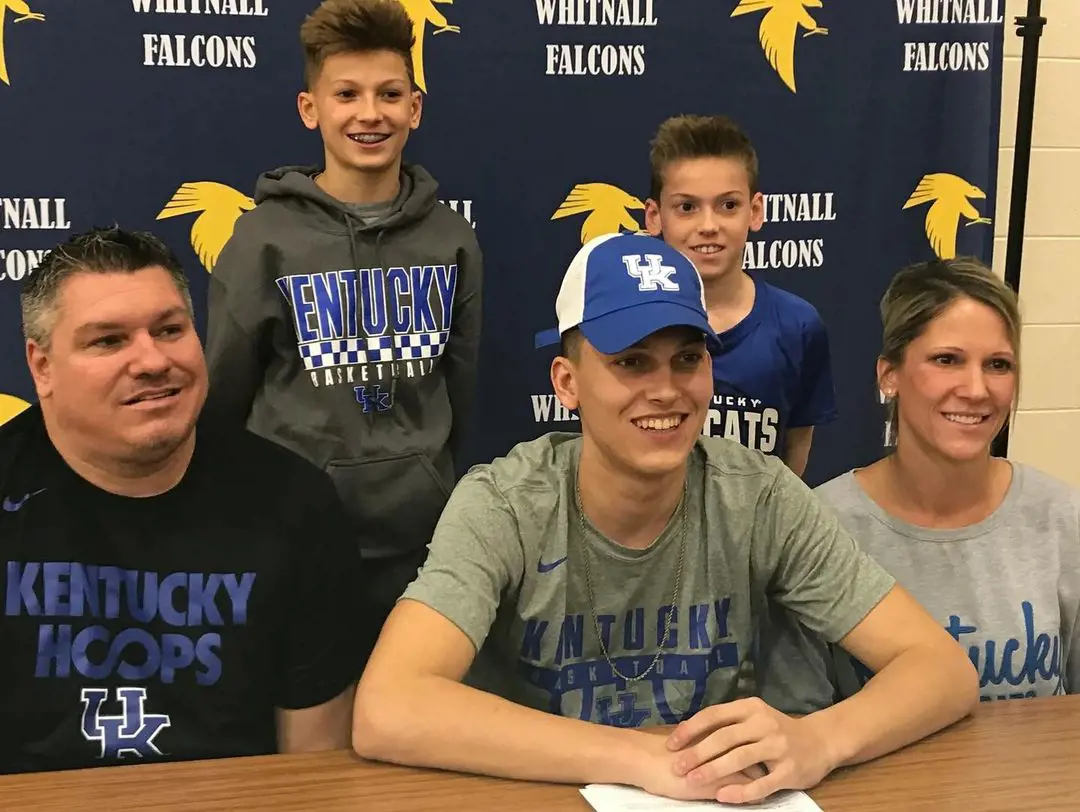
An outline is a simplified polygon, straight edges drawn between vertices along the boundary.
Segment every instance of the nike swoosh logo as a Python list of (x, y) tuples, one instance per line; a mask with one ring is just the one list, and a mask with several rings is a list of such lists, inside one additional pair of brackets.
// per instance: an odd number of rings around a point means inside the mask
[(538, 573), (546, 573), (552, 571), (565, 561), (568, 559), (565, 555), (564, 557), (549, 563), (545, 563), (538, 560), (537, 569)]
[(21, 509), (24, 504), (32, 497), (44, 491), (46, 489), (41, 489), (32, 493), (28, 493), (18, 500), (12, 500), (11, 497), (5, 497), (2, 504), (3, 510), (7, 512), (15, 512)]

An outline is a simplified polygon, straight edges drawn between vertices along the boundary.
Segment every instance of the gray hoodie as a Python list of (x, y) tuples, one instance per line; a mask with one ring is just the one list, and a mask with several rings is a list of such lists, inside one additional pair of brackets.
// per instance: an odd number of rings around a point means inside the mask
[(411, 552), (426, 546), (455, 481), (454, 459), (474, 396), (481, 317), (482, 258), (470, 223), (437, 200), (435, 179), (421, 167), (404, 165), (399, 197), (373, 216), (370, 207), (348, 206), (327, 195), (314, 182), (316, 167), (286, 166), (261, 175), (255, 189), (256, 208), (242, 215), (214, 267), (209, 287), (207, 345), (210, 385), (208, 409), (296, 452), (330, 473), (353, 521), (360, 549), (372, 557)]

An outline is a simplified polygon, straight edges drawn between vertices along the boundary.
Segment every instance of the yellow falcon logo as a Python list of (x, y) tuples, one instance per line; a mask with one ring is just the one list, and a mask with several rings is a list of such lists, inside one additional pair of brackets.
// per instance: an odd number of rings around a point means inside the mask
[(17, 23), (30, 20), (45, 21), (44, 14), (32, 12), (25, 0), (0, 0), (0, 81), (10, 86), (10, 81), (6, 63), (5, 52), (4, 27), (6, 14), (8, 9), (17, 15), (12, 22)]
[(972, 203), (972, 199), (985, 199), (986, 195), (982, 190), (958, 176), (946, 173), (932, 173), (924, 176), (903, 206), (906, 209), (932, 201), (925, 218), (925, 232), (932, 248), (939, 259), (950, 259), (956, 257), (956, 243), (960, 217), (968, 219), (966, 226), (991, 223), (990, 219), (982, 216)]
[(803, 37), (828, 34), (828, 29), (818, 25), (806, 9), (823, 7), (821, 0), (740, 0), (739, 5), (732, 11), (731, 18), (764, 10), (765, 14), (759, 26), (759, 41), (769, 63), (792, 92), (796, 92), (794, 57), (797, 31), (800, 27), (807, 30)]
[(601, 235), (626, 231), (633, 233), (642, 233), (641, 224), (630, 214), (630, 210), (644, 210), (645, 206), (641, 200), (610, 184), (596, 182), (575, 185), (550, 219), (553, 220), (588, 213), (581, 227), (580, 237), (582, 245)]
[(454, 0), (399, 0), (406, 10), (413, 23), (413, 31), (415, 38), (413, 53), (413, 65), (415, 82), (422, 92), (427, 93), (424, 63), (424, 40), (426, 24), (430, 22), (433, 27), (432, 35), (448, 32), (461, 33), (458, 26), (449, 24), (445, 16), (436, 8), (434, 4), (452, 4)]
[(254, 201), (249, 197), (224, 184), (208, 181), (183, 183), (158, 215), (157, 220), (196, 213), (200, 213), (193, 224), (191, 231), (191, 245), (207, 272), (212, 272), (222, 249), (232, 235), (236, 222), (242, 213), (255, 207)]
[(26, 401), (11, 395), (0, 393), (0, 425), (10, 420), (29, 407), (29, 405)]

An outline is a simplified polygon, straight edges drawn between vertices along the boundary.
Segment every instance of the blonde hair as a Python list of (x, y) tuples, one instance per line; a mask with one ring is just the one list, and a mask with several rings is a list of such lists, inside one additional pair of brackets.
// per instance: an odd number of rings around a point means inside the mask
[[(880, 302), (880, 312), (883, 328), (882, 348), (879, 357), (892, 367), (901, 366), (908, 346), (924, 332), (929, 324), (959, 298), (969, 298), (988, 307), (1000, 316), (1005, 326), (1007, 337), (1014, 354), (1018, 379), (1021, 335), (1021, 320), (1016, 292), (979, 260), (973, 257), (959, 257), (954, 259), (936, 260), (909, 265), (894, 276)], [(896, 440), (898, 402), (895, 397), (886, 401), (889, 435)]]

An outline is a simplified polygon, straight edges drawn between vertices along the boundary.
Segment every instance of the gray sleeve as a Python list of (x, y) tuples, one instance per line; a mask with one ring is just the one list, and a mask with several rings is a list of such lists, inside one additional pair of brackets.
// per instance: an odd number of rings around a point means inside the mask
[(817, 635), (807, 630), (788, 609), (769, 601), (760, 614), (758, 644), (753, 660), (758, 684), (758, 695), (769, 705), (785, 713), (803, 715), (828, 707), (837, 701), (838, 696), (830, 647)]
[(422, 603), (441, 614), (461, 629), (479, 651), (488, 635), (503, 597), (520, 583), (524, 559), (518, 526), (510, 504), (483, 470), (468, 474), (455, 488), (440, 518), (429, 546), (428, 556), (417, 578), (410, 584), (401, 597)]
[(755, 529), (755, 542), (752, 547), (753, 565), (766, 578), (769, 597), (788, 609), (808, 628), (834, 644), (850, 632), (880, 601), (895, 584), (894, 578), (857, 546), (853, 538), (844, 530), (833, 512), (790, 469), (778, 463), (778, 474), (759, 511)]
[(478, 358), (482, 327), (483, 260), (481, 250), (470, 228), (470, 240), (462, 250), (459, 257), (457, 288), (453, 309), (450, 334), (444, 357), (448, 395), (452, 414), (452, 422), (449, 440), (455, 463), (459, 460), (464, 443), (465, 433), (471, 419), (477, 379)]
[(1074, 607), (1073, 618), (1069, 618), (1069, 612), (1062, 613), (1062, 643), (1065, 648), (1061, 665), (1065, 676), (1065, 691), (1069, 694), (1080, 695), (1080, 491), (1070, 487), (1069, 492), (1073, 507), (1069, 524), (1063, 535), (1062, 542), (1068, 548), (1062, 555), (1062, 562), (1069, 575), (1070, 589), (1064, 590), (1066, 596), (1066, 606)]
[(209, 380), (209, 387), (206, 408), (208, 412), (234, 422), (246, 424), (256, 395), (262, 384), (266, 365), (264, 357), (268, 349), (266, 323), (258, 316), (268, 292), (262, 289), (261, 280), (267, 276), (262, 265), (262, 253), (246, 234), (241, 217), (233, 236), (222, 250), (208, 284), (207, 311), (207, 333), (205, 351)]
[(1071, 633), (1066, 639), (1065, 643), (1067, 647), (1067, 659), (1065, 663), (1066, 686), (1066, 693), (1080, 695), (1080, 606), (1078, 606), (1075, 618), (1072, 620)]

